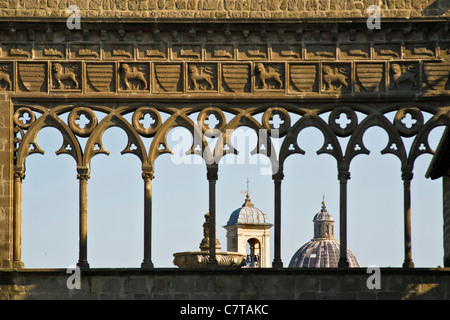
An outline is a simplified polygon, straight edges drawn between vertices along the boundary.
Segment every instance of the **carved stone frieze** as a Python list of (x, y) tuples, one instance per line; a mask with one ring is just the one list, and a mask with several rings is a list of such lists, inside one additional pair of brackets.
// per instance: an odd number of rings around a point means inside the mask
[(411, 95), (449, 93), (449, 78), (450, 44), (448, 28), (444, 25), (437, 27), (430, 25), (427, 32), (410, 28), (385, 28), (374, 33), (366, 28), (331, 26), (323, 29), (321, 25), (309, 26), (292, 24), (280, 26), (248, 24), (245, 29), (217, 25), (188, 25), (169, 25), (164, 28), (155, 24), (146, 29), (120, 27), (105, 29), (62, 30), (50, 28), (23, 31), (18, 28), (2, 34), (0, 46), (0, 60), (4, 61), (1, 72), (0, 89), (16, 93), (31, 94), (88, 93), (156, 95), (169, 98), (175, 93), (177, 97), (201, 95), (235, 95), (256, 96), (260, 94), (291, 97), (298, 95), (325, 98), (372, 93), (387, 96), (398, 94)]

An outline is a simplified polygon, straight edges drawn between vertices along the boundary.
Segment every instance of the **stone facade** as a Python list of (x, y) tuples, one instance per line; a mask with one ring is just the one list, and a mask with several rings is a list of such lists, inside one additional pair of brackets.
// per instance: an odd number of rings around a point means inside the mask
[[(116, 1), (104, 0), (0, 0), (0, 17), (67, 17), (66, 8), (70, 5), (76, 5), (80, 8), (82, 17), (91, 18), (124, 18), (128, 19), (147, 18), (173, 18), (182, 19), (191, 18), (214, 19), (281, 19), (328, 18), (364, 18), (368, 16), (366, 8), (374, 4), (374, 0), (349, 0), (345, 1), (333, 0), (248, 0), (241, 1), (233, 0), (122, 0)], [(449, 16), (450, 4), (445, 0), (396, 0), (392, 1), (380, 1), (383, 17), (398, 17)]]
[(9, 299), (16, 300), (23, 299), (42, 300), (79, 299), (100, 300), (104, 299), (117, 300), (131, 299), (210, 300), (268, 300), (288, 300), (315, 299), (319, 300), (348, 299), (356, 300), (413, 299), (450, 299), (450, 269), (418, 269), (406, 271), (394, 268), (380, 268), (379, 289), (371, 286), (379, 283), (373, 278), (374, 271), (367, 272), (365, 268), (348, 270), (336, 269), (291, 269), (275, 270), (259, 269), (211, 270), (191, 270), (164, 269), (149, 271), (126, 269), (110, 269), (82, 271), (80, 275), (80, 289), (68, 289), (67, 280), (72, 275), (64, 270), (46, 270), (0, 271), (0, 299)]

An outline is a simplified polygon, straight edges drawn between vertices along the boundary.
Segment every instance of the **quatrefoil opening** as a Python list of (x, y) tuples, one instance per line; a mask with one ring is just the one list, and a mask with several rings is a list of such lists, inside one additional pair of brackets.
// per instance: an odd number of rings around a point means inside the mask
[(97, 118), (95, 114), (91, 109), (83, 107), (77, 107), (72, 110), (69, 115), (68, 120), (68, 124), (72, 131), (77, 135), (83, 137), (88, 137), (97, 125)]
[(400, 134), (404, 137), (411, 137), (417, 134), (423, 125), (424, 121), (423, 115), (420, 110), (421, 109), (415, 108), (406, 108), (398, 110), (396, 114), (394, 120), (394, 124)]
[(218, 137), (225, 127), (226, 125), (226, 118), (224, 113), (220, 109), (216, 108), (205, 108), (199, 113), (197, 120), (198, 124), (202, 129), (204, 135), (211, 138)]
[(291, 119), (289, 113), (285, 109), (276, 107), (274, 108), (270, 108), (266, 110), (262, 118), (262, 124), (269, 132), (272, 137), (276, 137), (280, 138), (286, 135), (288, 130), (291, 126)]
[(154, 136), (162, 124), (161, 114), (154, 108), (150, 107), (139, 107), (134, 113), (132, 119), (132, 124), (134, 128), (138, 131), (138, 133), (145, 137), (150, 137)]
[(15, 124), (16, 125), (22, 129), (28, 129), (35, 120), (35, 114), (29, 108), (25, 107), (21, 107), (14, 113), (13, 120)]

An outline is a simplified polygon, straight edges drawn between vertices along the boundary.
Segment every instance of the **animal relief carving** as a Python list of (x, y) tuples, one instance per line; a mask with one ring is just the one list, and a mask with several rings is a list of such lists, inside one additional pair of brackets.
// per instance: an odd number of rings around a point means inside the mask
[(347, 81), (349, 79), (346, 75), (346, 69), (343, 67), (336, 67), (332, 68), (331, 66), (325, 65), (323, 68), (323, 74), (324, 90), (329, 91), (341, 91), (343, 87), (348, 88), (349, 85)]
[(261, 89), (283, 89), (284, 85), (280, 77), (284, 74), (280, 70), (280, 68), (275, 68), (270, 66), (266, 68), (263, 63), (258, 63), (256, 66), (256, 71)]
[(391, 74), (392, 72), (391, 79), (391, 83), (390, 90), (395, 90), (393, 89), (399, 90), (401, 89), (400, 84), (405, 83), (409, 84), (409, 89), (411, 90), (417, 88), (417, 82), (416, 78), (417, 76), (415, 68), (412, 65), (408, 66), (402, 66), (398, 64), (392, 64), (390, 68)]
[(122, 77), (123, 83), (125, 90), (128, 90), (135, 89), (131, 87), (130, 82), (135, 82), (136, 86), (136, 89), (138, 89), (141, 82), (143, 85), (143, 89), (141, 90), (147, 90), (148, 86), (147, 80), (145, 78), (144, 71), (145, 73), (145, 68), (141, 66), (137, 67), (132, 67), (131, 68), (129, 64), (122, 64), (121, 70), (123, 71), (123, 75)]
[(0, 66), (0, 85), (2, 82), (5, 86), (5, 90), (12, 90), (12, 83), (10, 77), (10, 71), (8, 67), (9, 66), (4, 65), (2, 66)]
[[(75, 69), (74, 67), (67, 67), (65, 71), (65, 68), (59, 63), (57, 63), (53, 65), (53, 76), (56, 81), (57, 85), (55, 89), (79, 89), (79, 84), (76, 78)], [(65, 83), (64, 85), (65, 80), (67, 84), (67, 80), (71, 80), (74, 86), (74, 88), (71, 87), (71, 85), (67, 85), (68, 87), (66, 88)]]
[(214, 77), (214, 72), (211, 67), (207, 67), (207, 66), (202, 67), (194, 65), (190, 65), (188, 69), (189, 73), (189, 79), (195, 88), (192, 90), (206, 90), (208, 86), (201, 85), (206, 83), (209, 87), (209, 90), (214, 90), (214, 85), (212, 81)]

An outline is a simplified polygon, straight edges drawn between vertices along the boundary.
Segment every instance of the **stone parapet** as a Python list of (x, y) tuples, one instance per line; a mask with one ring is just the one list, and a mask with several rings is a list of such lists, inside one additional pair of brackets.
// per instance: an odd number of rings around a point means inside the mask
[(374, 283), (369, 277), (373, 276), (372, 272), (367, 273), (366, 268), (338, 269), (236, 269), (232, 270), (166, 269), (155, 269), (147, 271), (136, 269), (93, 269), (80, 272), (81, 289), (69, 289), (66, 282), (71, 275), (65, 269), (13, 270), (0, 271), (0, 299), (33, 299), (45, 300), (52, 299), (127, 300), (131, 299), (232, 300), (251, 299), (255, 300), (342, 299), (362, 300), (407, 299), (450, 299), (450, 268), (445, 268), (408, 270), (393, 268), (380, 268), (380, 289), (368, 289), (367, 282)]

